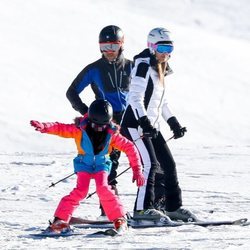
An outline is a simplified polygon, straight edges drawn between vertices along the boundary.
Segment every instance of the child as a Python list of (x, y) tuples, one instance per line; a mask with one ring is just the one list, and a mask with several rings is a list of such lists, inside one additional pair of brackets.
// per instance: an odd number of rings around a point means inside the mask
[(108, 184), (108, 175), (112, 164), (109, 158), (109, 154), (113, 147), (125, 152), (128, 157), (130, 165), (133, 171), (133, 175), (132, 182), (136, 181), (137, 186), (144, 186), (144, 178), (142, 174), (141, 165), (139, 154), (134, 144), (120, 134), (117, 125), (111, 122), (113, 114), (112, 106), (108, 101), (99, 99), (94, 101), (89, 107), (88, 114), (73, 124), (51, 123), (42, 123), (33, 120), (29, 123), (42, 133), (52, 134), (67, 138), (74, 138), (78, 150), (78, 154), (74, 159), (74, 169), (77, 175), (77, 185), (68, 195), (62, 198), (54, 214), (54, 222), (47, 228), (47, 232), (58, 233), (70, 230), (69, 221), (74, 211), (79, 205), (80, 201), (86, 197), (89, 187), (90, 179), (94, 178), (96, 185), (96, 191), (99, 197), (100, 201), (109, 220), (114, 222), (115, 230), (122, 231), (127, 229), (127, 223), (125, 217), (126, 212), (118, 197)]

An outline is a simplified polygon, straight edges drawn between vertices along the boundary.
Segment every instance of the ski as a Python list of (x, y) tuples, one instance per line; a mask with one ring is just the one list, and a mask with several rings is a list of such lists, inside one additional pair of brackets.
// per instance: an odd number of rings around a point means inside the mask
[(106, 225), (105, 230), (100, 230), (92, 233), (80, 232), (74, 232), (73, 230), (66, 232), (58, 233), (48, 232), (45, 230), (42, 231), (38, 233), (33, 233), (29, 234), (29, 236), (37, 238), (58, 238), (63, 237), (80, 236), (78, 235), (85, 237), (95, 237), (110, 236), (112, 237), (119, 236), (123, 235), (125, 232), (123, 231), (119, 232), (119, 231), (113, 228), (107, 228), (107, 226)]
[[(250, 225), (247, 218), (243, 218), (235, 220), (210, 221), (206, 221), (186, 222), (173, 221), (165, 220), (164, 217), (159, 220), (139, 220), (129, 219), (128, 222), (128, 226), (132, 227), (133, 228), (139, 228), (160, 227), (173, 227), (190, 225), (206, 227), (212, 226), (233, 225), (238, 225), (245, 226)], [(79, 218), (78, 222), (73, 225), (77, 228), (112, 228), (114, 224), (109, 221), (103, 221), (83, 219)]]
[(169, 227), (186, 226), (190, 225), (197, 226), (208, 227), (213, 226), (232, 225), (239, 225), (244, 226), (249, 225), (246, 218), (242, 218), (242, 219), (235, 220), (215, 221), (204, 221), (188, 222), (184, 222), (172, 221), (171, 223), (167, 223), (163, 221), (159, 220), (160, 221), (139, 220), (129, 220), (128, 225), (133, 228), (140, 228), (159, 227)]
[(59, 233), (54, 233), (43, 231), (39, 233), (28, 234), (32, 237), (41, 238), (52, 238), (67, 237), (80, 235), (84, 235), (81, 233), (72, 231)]
[(113, 237), (117, 236), (122, 235), (122, 234), (118, 232), (118, 231), (113, 228), (108, 228), (110, 229), (102, 230), (98, 231), (87, 235), (87, 237), (94, 237), (109, 236)]
[(98, 228), (109, 229), (114, 227), (113, 223), (107, 220), (98, 220), (88, 219), (76, 217), (72, 217), (69, 223), (71, 225), (72, 225), (77, 228)]
[[(85, 219), (81, 219), (78, 224), (74, 224), (74, 227), (79, 228), (104, 228), (104, 230), (100, 230), (96, 232), (87, 234), (79, 232), (75, 232), (71, 230), (67, 232), (57, 233), (52, 233), (45, 230), (39, 233), (30, 234), (31, 237), (44, 238), (50, 237), (53, 238), (65, 237), (76, 236), (80, 235), (86, 237), (100, 237), (104, 236), (104, 237), (108, 236), (113, 237), (124, 235), (127, 231), (123, 231), (119, 232), (113, 228), (113, 224), (109, 221), (98, 221)], [(232, 225), (249, 226), (250, 224), (247, 218), (244, 218), (236, 220), (209, 221), (185, 222), (172, 221), (166, 220), (164, 217), (159, 220), (155, 221), (156, 220), (138, 220), (128, 219), (128, 226), (135, 229), (145, 228), (160, 227), (170, 227), (187, 226), (191, 225), (196, 226), (209, 227), (227, 225)]]
[(108, 220), (94, 220), (88, 219), (77, 217), (72, 217), (69, 222), (70, 225), (81, 224), (93, 224), (102, 225), (111, 224), (113, 223)]

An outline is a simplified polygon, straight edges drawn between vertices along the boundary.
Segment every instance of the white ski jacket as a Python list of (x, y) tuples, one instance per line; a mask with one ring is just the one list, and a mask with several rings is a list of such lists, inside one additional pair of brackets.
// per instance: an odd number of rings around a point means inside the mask
[[(168, 106), (166, 96), (165, 83), (162, 85), (159, 81), (158, 73), (156, 71), (153, 66), (155, 62), (152, 62), (153, 58), (148, 49), (146, 49), (135, 58), (135, 65), (132, 71), (131, 75), (132, 79), (128, 96), (128, 106), (126, 112), (130, 112), (133, 111), (133, 115), (131, 114), (125, 114), (125, 119), (134, 119), (138, 120), (140, 117), (147, 116), (150, 121), (152, 126), (159, 130), (160, 130), (160, 123), (162, 116), (166, 122), (173, 115)], [(173, 73), (172, 72), (168, 65), (167, 74)], [(130, 125), (125, 121), (126, 127)], [(133, 125), (136, 123), (131, 121)]]

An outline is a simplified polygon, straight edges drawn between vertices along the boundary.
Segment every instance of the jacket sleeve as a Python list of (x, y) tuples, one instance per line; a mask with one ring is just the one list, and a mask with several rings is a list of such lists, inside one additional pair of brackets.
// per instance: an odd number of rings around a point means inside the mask
[(127, 139), (119, 133), (117, 132), (112, 135), (111, 143), (110, 146), (115, 148), (123, 152), (127, 155), (129, 162), (130, 165), (133, 171), (141, 171), (141, 162), (139, 153), (134, 143)]
[(83, 102), (82, 101), (79, 95), (90, 83), (91, 85), (91, 73), (88, 67), (87, 67), (81, 71), (72, 83), (68, 89), (66, 93), (66, 96), (70, 102), (72, 106), (75, 110), (79, 112), (83, 115), (88, 111), (88, 109), (87, 105)]
[(172, 117), (173, 115), (168, 105), (167, 101), (166, 99), (162, 107), (162, 116), (167, 123), (168, 119)]
[(139, 118), (147, 115), (147, 113), (144, 104), (144, 98), (146, 89), (148, 84), (149, 74), (149, 66), (148, 62), (144, 61), (139, 61), (141, 62), (137, 62), (132, 72), (131, 78), (131, 82), (128, 99), (128, 102), (131, 106), (136, 118), (139, 119)]
[(53, 123), (52, 123), (46, 122), (48, 123), (43, 123), (44, 127), (43, 132), (49, 134), (57, 135), (61, 137), (68, 138), (76, 138), (77, 136), (81, 131), (80, 129), (75, 126), (75, 124), (65, 124), (57, 122)]

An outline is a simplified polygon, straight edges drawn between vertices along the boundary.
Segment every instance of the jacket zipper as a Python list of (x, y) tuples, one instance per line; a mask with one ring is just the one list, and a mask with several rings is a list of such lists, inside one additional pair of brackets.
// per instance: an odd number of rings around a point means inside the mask
[(108, 71), (108, 75), (110, 79), (112, 85), (115, 89), (115, 86), (112, 79), (111, 75)]
[(120, 104), (121, 107), (122, 105), (120, 94), (120, 89), (122, 81), (122, 70), (120, 73), (119, 86), (118, 83), (118, 78), (116, 68), (114, 63), (113, 65), (115, 79), (115, 83), (112, 79), (112, 77), (109, 71), (108, 74), (108, 75), (110, 79), (112, 85), (116, 90), (117, 94)]
[(159, 113), (163, 98), (165, 91), (165, 81), (163, 80), (164, 81), (163, 84), (163, 91), (161, 97), (160, 102), (157, 108), (157, 116), (153, 124), (153, 127), (155, 127), (155, 125), (159, 118), (160, 114)]

